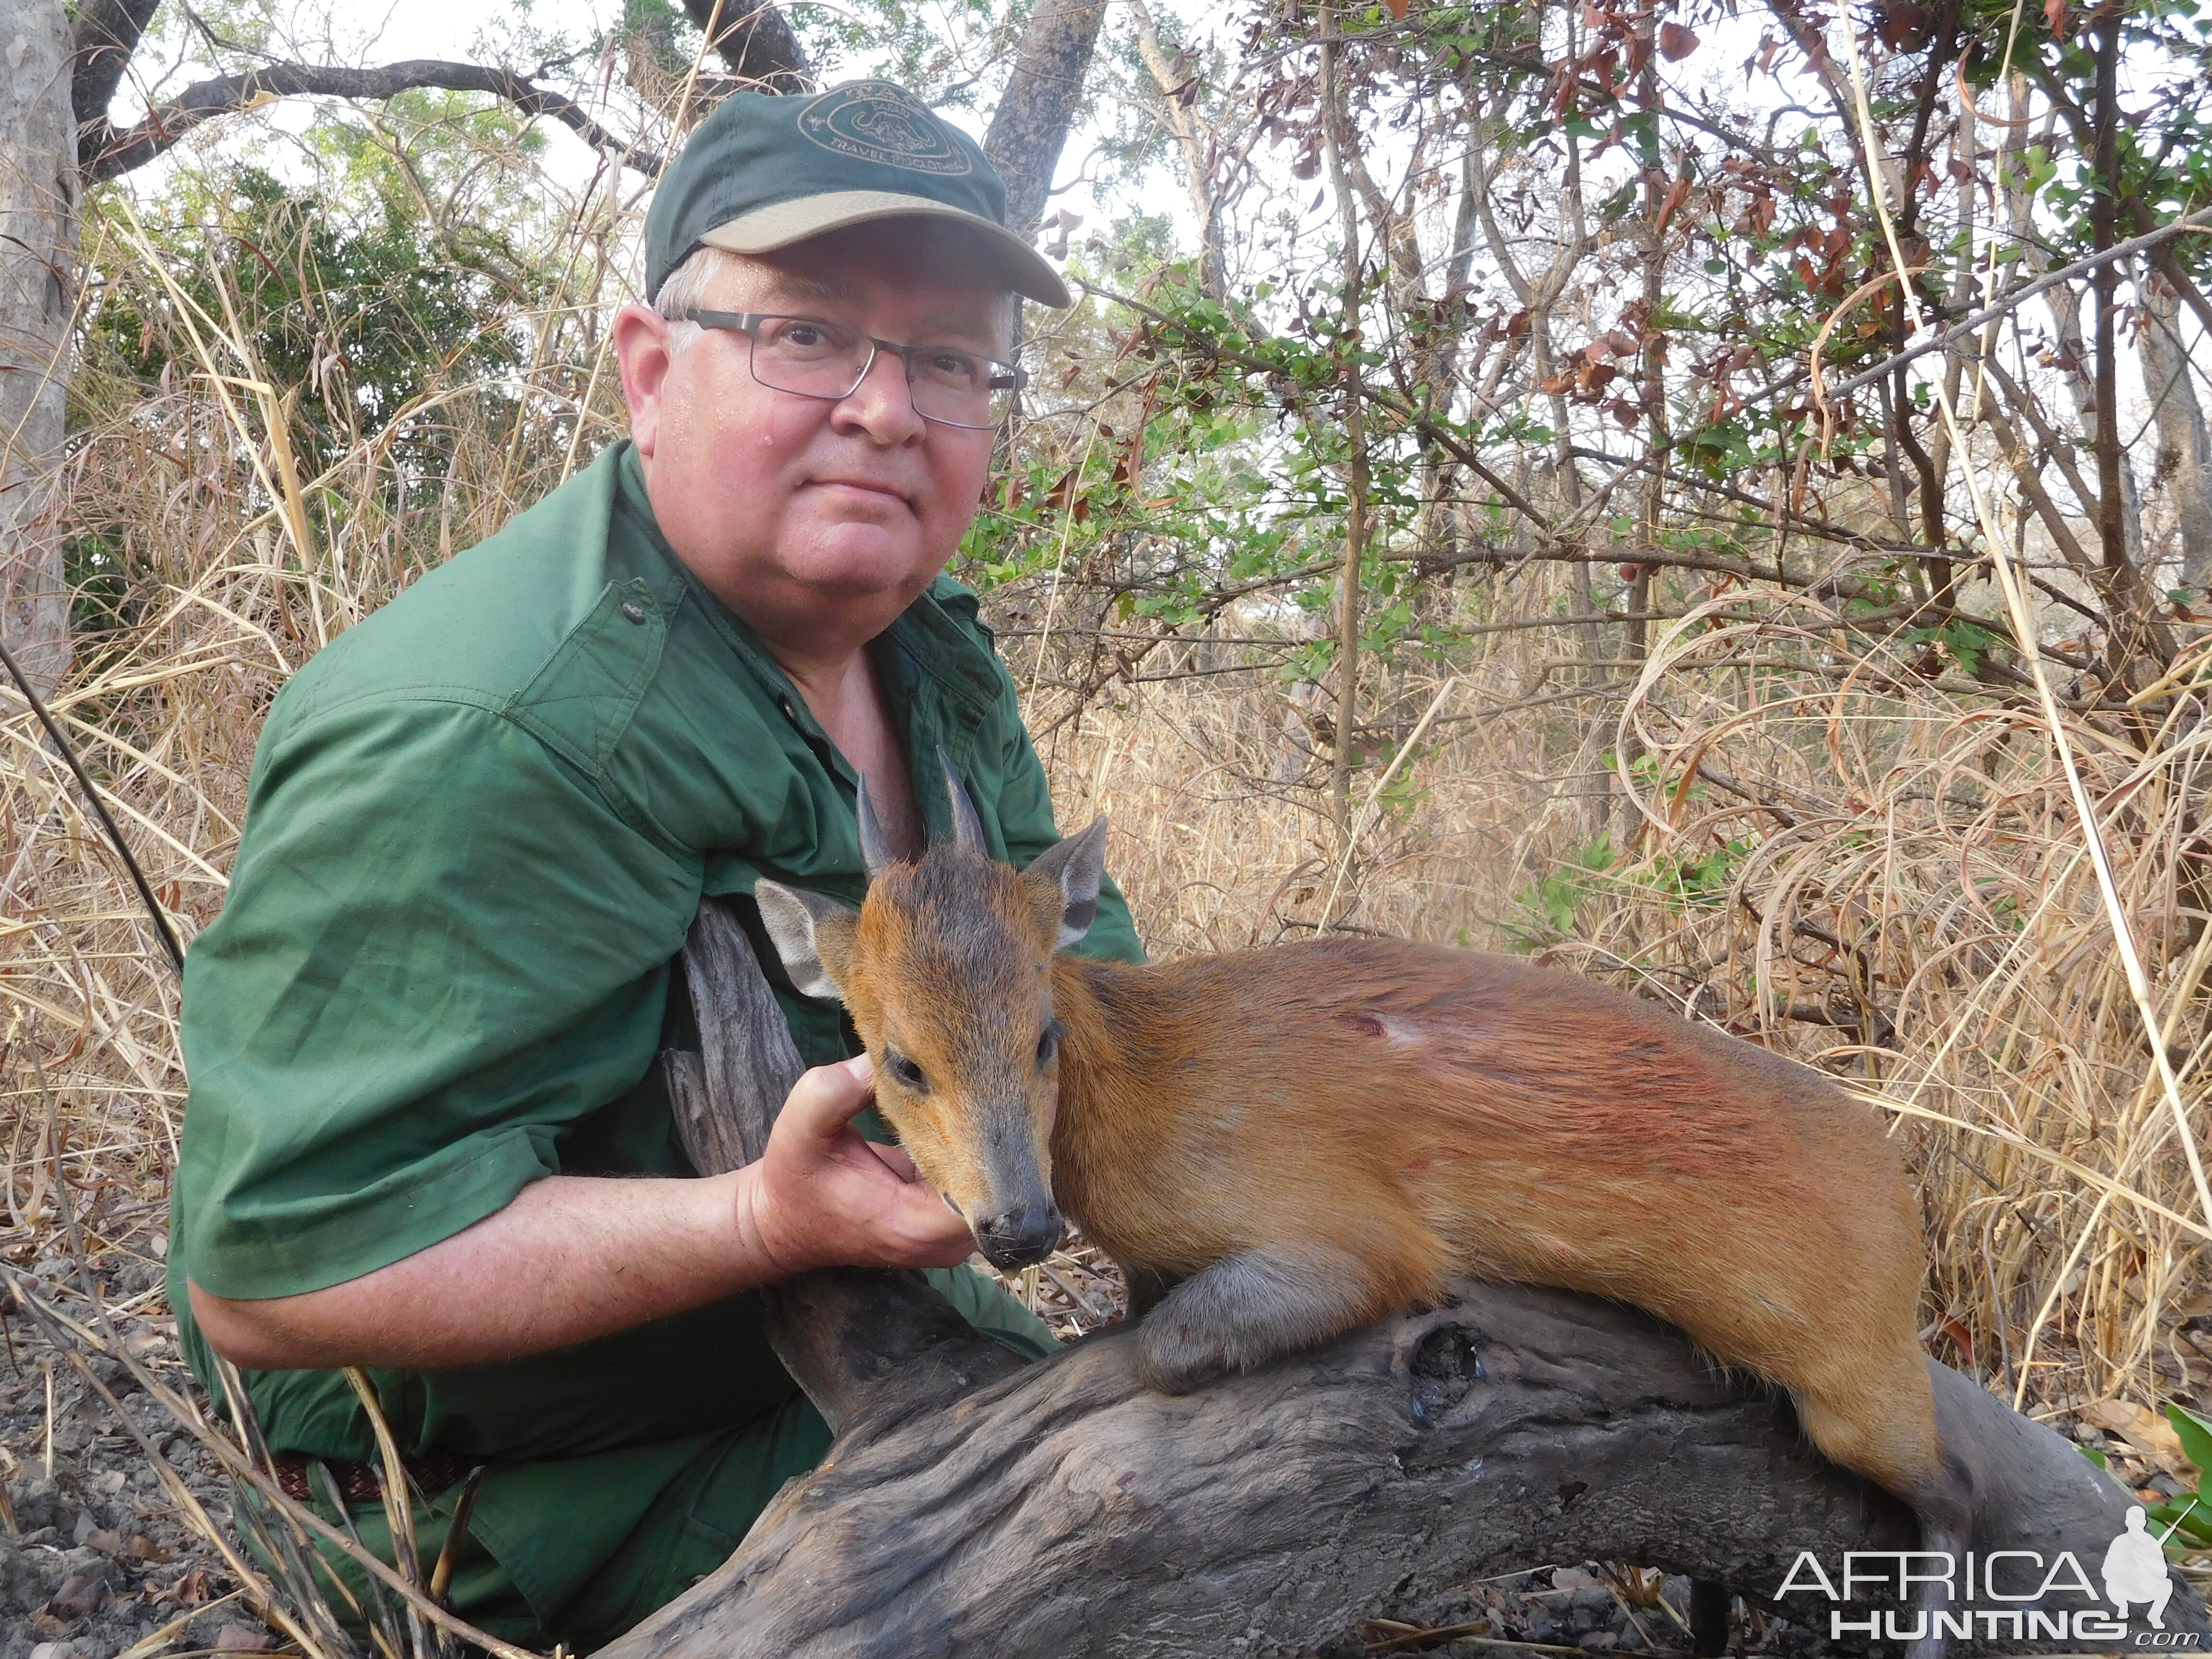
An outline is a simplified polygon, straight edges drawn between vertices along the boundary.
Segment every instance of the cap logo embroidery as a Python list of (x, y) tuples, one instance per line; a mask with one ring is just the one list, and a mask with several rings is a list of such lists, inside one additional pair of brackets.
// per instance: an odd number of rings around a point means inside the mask
[(904, 170), (947, 177), (966, 175), (975, 171), (969, 156), (957, 147), (929, 108), (903, 88), (888, 82), (870, 80), (836, 88), (810, 103), (799, 115), (797, 128), (802, 137), (830, 152)]

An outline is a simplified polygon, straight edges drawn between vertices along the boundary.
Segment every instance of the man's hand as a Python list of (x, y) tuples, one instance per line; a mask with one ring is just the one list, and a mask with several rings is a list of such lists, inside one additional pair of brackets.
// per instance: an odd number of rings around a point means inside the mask
[(774, 1126), (763, 1158), (744, 1171), (738, 1200), (738, 1228), (773, 1264), (779, 1276), (830, 1265), (923, 1267), (958, 1266), (975, 1248), (968, 1229), (933, 1187), (921, 1181), (903, 1149), (867, 1142), (854, 1130), (851, 1121), (872, 1100), (872, 1062), (865, 1056), (807, 1072), (795, 1085)]
[(968, 1231), (899, 1149), (864, 1142), (849, 1123), (871, 1097), (866, 1060), (811, 1070), (793, 1090), (760, 1162), (730, 1174), (697, 1180), (553, 1176), (531, 1183), (501, 1210), (444, 1241), (358, 1279), (297, 1295), (266, 1299), (227, 1299), (190, 1284), (192, 1312), (210, 1344), (234, 1362), (251, 1369), (325, 1369), (351, 1364), (423, 1369), (495, 1362), (563, 1347), (686, 1310), (809, 1267), (833, 1265), (918, 1267), (957, 1265), (973, 1249)]

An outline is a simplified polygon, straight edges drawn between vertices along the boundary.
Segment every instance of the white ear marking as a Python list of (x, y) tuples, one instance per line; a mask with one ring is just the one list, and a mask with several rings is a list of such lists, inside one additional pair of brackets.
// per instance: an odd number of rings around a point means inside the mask
[(1084, 938), (1095, 921), (1103, 872), (1103, 852), (1108, 819), (1103, 814), (1084, 830), (1054, 845), (1030, 864), (1028, 871), (1056, 881), (1062, 895), (1063, 908), (1054, 950), (1066, 950)]
[(821, 896), (763, 879), (757, 881), (754, 896), (766, 928), (794, 988), (805, 995), (826, 1000), (842, 1000), (842, 993), (823, 966), (816, 940), (816, 926), (836, 916), (853, 915), (848, 908)]

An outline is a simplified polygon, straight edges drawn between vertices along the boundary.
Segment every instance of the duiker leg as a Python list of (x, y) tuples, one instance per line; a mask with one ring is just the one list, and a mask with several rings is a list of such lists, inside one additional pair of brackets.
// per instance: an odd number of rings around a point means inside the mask
[(1144, 1322), (1139, 1336), (1139, 1371), (1148, 1386), (1169, 1394), (1182, 1393), (1232, 1370), (1249, 1370), (1282, 1354), (1316, 1344), (1376, 1316), (1380, 1283), (1371, 1264), (1348, 1252), (1322, 1249), (1291, 1255), (1253, 1249), (1230, 1255), (1175, 1285)]
[(1151, 1268), (1125, 1271), (1128, 1296), (1129, 1316), (1140, 1321), (1155, 1310), (1181, 1279), (1176, 1277)]
[(1916, 1572), (1924, 1575), (1911, 1601), (1921, 1637), (1905, 1644), (1905, 1659), (1943, 1659), (1948, 1638), (1938, 1633), (1937, 1612), (1956, 1615), (1966, 1552), (1972, 1546), (1971, 1484), (1942, 1457), (1935, 1427), (1932, 1392), (1928, 1386), (1926, 1359), (1915, 1350), (1900, 1350), (1887, 1369), (1888, 1376), (1859, 1378), (1850, 1393), (1832, 1392), (1820, 1397), (1793, 1389), (1801, 1422), (1816, 1445), (1830, 1458), (1867, 1476), (1911, 1506), (1918, 1523), (1922, 1552), (1950, 1556), (1955, 1577), (1951, 1589), (1929, 1580), (1933, 1562), (1917, 1563)]

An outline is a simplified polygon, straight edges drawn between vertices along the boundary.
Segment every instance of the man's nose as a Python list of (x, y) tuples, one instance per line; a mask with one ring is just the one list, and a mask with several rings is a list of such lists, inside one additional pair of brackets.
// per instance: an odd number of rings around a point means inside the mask
[(833, 413), (838, 418), (862, 427), (878, 443), (908, 442), (926, 430), (927, 423), (915, 409), (906, 360), (898, 354), (879, 349), (857, 386), (837, 404)]

